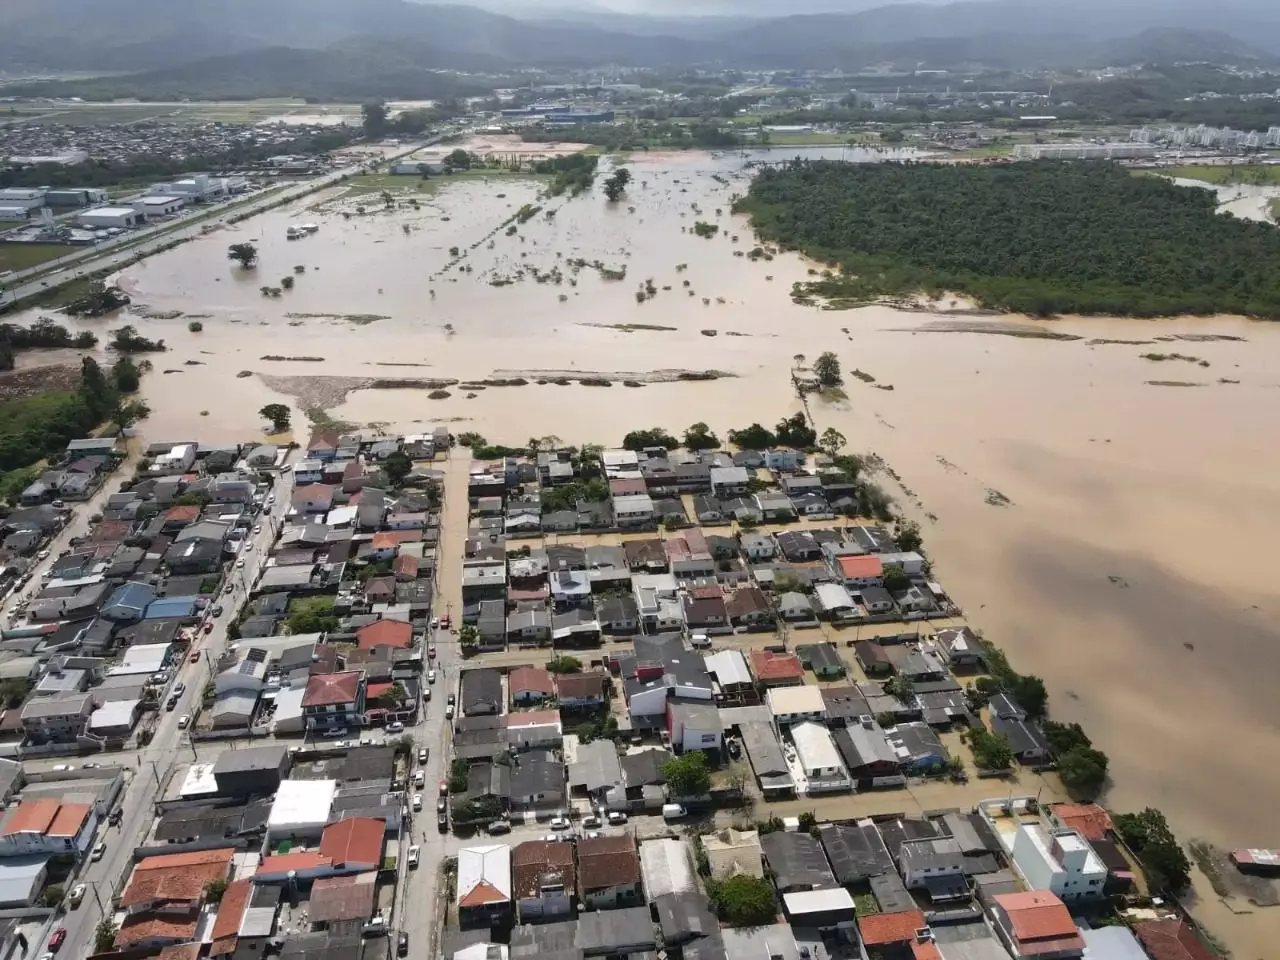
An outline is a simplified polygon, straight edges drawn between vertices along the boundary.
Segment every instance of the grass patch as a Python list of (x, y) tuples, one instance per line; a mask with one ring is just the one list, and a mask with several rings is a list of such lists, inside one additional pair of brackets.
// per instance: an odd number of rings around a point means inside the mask
[(58, 244), (18, 243), (0, 243), (0, 274), (10, 271), (26, 270), (62, 256), (75, 252), (81, 248)]

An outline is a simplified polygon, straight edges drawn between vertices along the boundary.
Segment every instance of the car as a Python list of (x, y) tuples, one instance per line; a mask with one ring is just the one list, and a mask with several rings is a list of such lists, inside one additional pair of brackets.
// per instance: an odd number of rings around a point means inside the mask
[(445, 780), (440, 780), (438, 787), (438, 795), (443, 796), (447, 796), (449, 792), (449, 783)]
[(563, 816), (556, 816), (551, 819), (549, 825), (552, 830), (567, 830), (571, 825), (569, 820)]
[(216, 604), (212, 607), (211, 612), (214, 617), (220, 617), (223, 615), (224, 609), (221, 604)]
[(451, 629), (451, 617), (447, 614), (440, 618), (439, 624), (440, 628), (447, 630)]
[(398, 936), (397, 941), (397, 955), (401, 957), (407, 956), (409, 949), (409, 938), (407, 932), (401, 931)]
[(448, 814), (443, 812), (437, 814), (437, 823), (438, 831), (442, 833), (447, 832), (448, 828)]
[(386, 725), (386, 731), (389, 733), (399, 733), (404, 731), (405, 725), (400, 721), (394, 721)]
[(43, 549), (37, 553), (37, 560), (42, 560), (47, 559), (50, 555), (50, 551), (47, 549)]
[(429, 620), (429, 625), (431, 629), (436, 629), (439, 624), (439, 618), (434, 616)]
[(456, 696), (454, 693), (450, 693), (447, 698), (447, 702), (449, 706), (455, 705), (456, 701)]
[(175, 685), (172, 693), (179, 696), (185, 692), (186, 688), (185, 682), (180, 682)]
[(409, 848), (407, 858), (409, 868), (415, 868), (419, 865), (420, 853), (420, 847), (417, 845), (411, 845)]
[(255, 525), (254, 530), (253, 529), (254, 534), (260, 534), (262, 531), (262, 526), (262, 524)]
[[(234, 594), (236, 588), (234, 583), (229, 583), (223, 594), (230, 595)], [(241, 561), (241, 565), (243, 565), (243, 561)]]
[(610, 811), (607, 815), (607, 822), (612, 825), (617, 825), (626, 824), (628, 820), (627, 814), (620, 811)]
[(432, 692), (430, 687), (426, 687), (428, 688), (423, 688), (423, 699), (429, 702), (432, 698)]
[(247, 550), (254, 550), (254, 542), (250, 541), (246, 543), (244, 548)]
[(429, 669), (427, 675), (428, 683), (435, 684), (437, 676), (435, 669)]
[(437, 655), (436, 646), (432, 643), (428, 648), (428, 655), (429, 659), (434, 659)]
[(442, 796), (438, 796), (436, 807), (437, 812), (447, 812), (448, 801), (446, 796), (440, 795)]
[(505, 820), (497, 820), (492, 822), (488, 825), (487, 830), (491, 835), (496, 834), (505, 834), (511, 832), (511, 826), (509, 822)]
[(83, 882), (73, 888), (70, 892), (67, 899), (69, 904), (72, 909), (78, 908), (83, 900), (86, 893), (86, 886)]
[(415, 772), (413, 779), (414, 786), (419, 789), (425, 789), (425, 770), (420, 769)]
[(412, 809), (415, 811), (421, 811), (423, 807), (423, 799), (422, 794), (415, 794), (412, 799)]
[(194, 650), (190, 655), (189, 659), (191, 663), (198, 663), (201, 658), (201, 654), (199, 650)]
[(599, 828), (602, 824), (601, 819), (595, 815), (590, 815), (582, 819), (582, 826), (585, 828)]
[(206, 635), (212, 633), (215, 625), (214, 621), (211, 620), (206, 622), (203, 628), (203, 631)]
[(427, 747), (421, 747), (418, 751), (418, 760), (419, 764), (426, 764), (429, 756), (429, 751)]
[(50, 951), (57, 951), (62, 945), (66, 938), (67, 932), (65, 928), (59, 927), (50, 937), (48, 943), (48, 947)]
[(61, 509), (65, 508), (65, 502), (59, 499), (54, 499), (56, 500), (51, 501), (51, 506), (56, 509)]
[(178, 697), (173, 694), (166, 702), (166, 711), (171, 712), (176, 708), (178, 701)]
[(454, 706), (451, 704), (446, 706), (445, 714), (444, 715), (446, 719), (451, 720), (454, 715)]
[(91, 862), (97, 862), (101, 860), (105, 854), (106, 850), (106, 845), (105, 841), (99, 841), (92, 849), (90, 858)]
[(245, 558), (239, 558), (236, 563), (236, 568), (241, 569), (245, 567)]
[(603, 833), (600, 831), (586, 831), (582, 834), (583, 839), (599, 839), (603, 837)]
[(347, 732), (345, 728), (333, 728), (323, 732), (322, 737), (327, 739), (342, 738), (346, 736)]
[(189, 726), (191, 719), (190, 715), (181, 715), (178, 721), (178, 730), (185, 730)]

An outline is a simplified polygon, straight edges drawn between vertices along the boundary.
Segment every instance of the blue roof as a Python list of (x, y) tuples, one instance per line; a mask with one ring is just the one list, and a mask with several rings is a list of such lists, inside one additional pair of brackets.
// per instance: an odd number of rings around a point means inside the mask
[(140, 612), (146, 609), (155, 599), (154, 589), (149, 585), (136, 582), (128, 582), (118, 588), (111, 596), (106, 606), (108, 609), (117, 607), (128, 610), (136, 610)]
[(197, 596), (184, 596), (182, 597), (171, 597), (155, 600), (147, 606), (144, 619), (182, 619), (193, 615), (196, 608)]

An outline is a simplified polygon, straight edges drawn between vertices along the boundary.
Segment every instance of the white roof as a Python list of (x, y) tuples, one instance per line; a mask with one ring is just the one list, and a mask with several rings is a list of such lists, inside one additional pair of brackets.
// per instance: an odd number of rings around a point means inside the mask
[(90, 729), (101, 728), (111, 728), (131, 725), (135, 718), (137, 708), (141, 701), (137, 699), (107, 701), (91, 714), (89, 725)]
[(651, 496), (646, 494), (620, 494), (612, 497), (615, 511), (629, 512), (644, 509), (653, 509), (653, 502)]
[(124, 215), (135, 216), (136, 212), (132, 207), (114, 206), (103, 206), (83, 211), (83, 214), (118, 216)]
[(268, 820), (268, 829), (272, 831), (283, 831), (291, 827), (322, 826), (328, 821), (338, 783), (333, 780), (285, 780), (280, 783)]
[(354, 523), (358, 515), (359, 506), (346, 506), (344, 507), (337, 507), (330, 510), (325, 521), (327, 526), (334, 527), (340, 527), (345, 525)]
[(813, 770), (821, 768), (844, 768), (840, 755), (829, 730), (823, 725), (810, 721), (805, 721), (791, 727), (792, 739), (795, 745), (798, 758), (804, 770)]
[(0, 903), (27, 903), (31, 901), (43, 881), (45, 869), (50, 858), (43, 856), (25, 856), (0, 858)]
[(722, 684), (734, 684), (738, 683), (753, 684), (753, 679), (749, 672), (744, 656), (740, 651), (727, 649), (703, 657), (708, 672), (715, 674), (718, 681)]
[(674, 595), (677, 589), (676, 577), (669, 573), (661, 573), (657, 574), (641, 574), (633, 575), (632, 580), (633, 590), (651, 589), (660, 595), (665, 594)]
[(142, 198), (141, 202), (145, 204), (158, 205), (166, 204), (174, 202), (185, 202), (185, 197), (166, 195), (152, 195)]
[(800, 685), (798, 686), (776, 687), (767, 690), (767, 704), (775, 717), (787, 715), (808, 713), (825, 714), (826, 708), (821, 689), (815, 686)]
[(843, 585), (834, 583), (820, 583), (815, 586), (814, 591), (819, 604), (826, 610), (833, 610), (853, 607), (854, 603), (851, 594)]
[(680, 840), (667, 838), (640, 841), (639, 853), (645, 890), (650, 900), (664, 894), (694, 892), (697, 888), (691, 853), (686, 843)]
[(277, 692), (274, 699), (275, 711), (272, 718), (275, 725), (300, 719), (302, 715), (302, 701), (305, 694), (305, 687), (301, 686), (282, 689)]
[(505, 843), (461, 848), (458, 853), (457, 882), (457, 897), (460, 902), (479, 885), (487, 884), (510, 901), (512, 891), (511, 872), (511, 849)]
[(601, 452), (601, 459), (606, 467), (638, 464), (639, 458), (637, 452), (623, 449), (610, 449)]
[(847, 890), (842, 888), (804, 891), (784, 894), (783, 898), (787, 914), (793, 918), (798, 914), (823, 912), (843, 909), (852, 912), (856, 908), (853, 899)]
[(152, 674), (162, 671), (171, 644), (144, 644), (131, 646), (126, 649), (120, 664), (110, 669), (109, 674), (114, 675)]
[(196, 763), (189, 767), (180, 792), (180, 796), (185, 799), (208, 795), (215, 795), (218, 791), (218, 787), (213, 771), (214, 763)]

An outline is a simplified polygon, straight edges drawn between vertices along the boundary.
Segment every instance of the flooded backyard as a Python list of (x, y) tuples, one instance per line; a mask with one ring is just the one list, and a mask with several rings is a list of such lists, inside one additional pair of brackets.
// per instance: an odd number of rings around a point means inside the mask
[[(1280, 330), (1239, 319), (1002, 321), (909, 311), (878, 307), (836, 313), (792, 304), (789, 291), (813, 266), (790, 254), (748, 257), (756, 244), (744, 219), (729, 215), (730, 199), (750, 182), (742, 157), (686, 154), (633, 156), (627, 198), (608, 205), (601, 194), (538, 199), (544, 182), (500, 174), (419, 191), (411, 178), (386, 210), (379, 195), (316, 198), (242, 223), (129, 268), (120, 280), (137, 302), (170, 319), (130, 318), (143, 334), (169, 344), (143, 385), (154, 414), (141, 427), (149, 439), (244, 440), (262, 435), (258, 408), (278, 400), (292, 404), (302, 440), (307, 407), (346, 422), (402, 428), (445, 422), (512, 445), (552, 433), (567, 443), (616, 443), (629, 429), (659, 425), (678, 431), (701, 419), (720, 435), (756, 420), (769, 425), (800, 408), (788, 378), (794, 355), (836, 351), (846, 371), (848, 400), (811, 407), (819, 429), (836, 426), (855, 450), (881, 453), (908, 490), (885, 483), (919, 520), (940, 575), (976, 626), (1009, 651), (1016, 668), (1046, 678), (1056, 719), (1080, 721), (1110, 757), (1116, 784), (1106, 800), (1117, 809), (1162, 807), (1179, 835), (1227, 846), (1275, 846), (1280, 767), (1266, 761), (1280, 733), (1278, 619), (1268, 548), (1280, 532)], [(1206, 903), (1208, 927), (1245, 958), (1262, 957), (1279, 913), (1234, 917)], [(225, 258), (229, 243), (257, 243), (260, 265), (245, 271)], [(310, 237), (286, 240), (287, 226), (318, 223)], [(296, 282), (277, 297), (260, 293), (287, 275)], [(494, 386), (476, 382), (520, 377), (526, 386)], [(710, 239), (693, 233), (698, 221), (719, 227)], [(524, 222), (512, 221), (525, 204), (541, 207)], [(102, 332), (122, 320), (85, 323)]]

